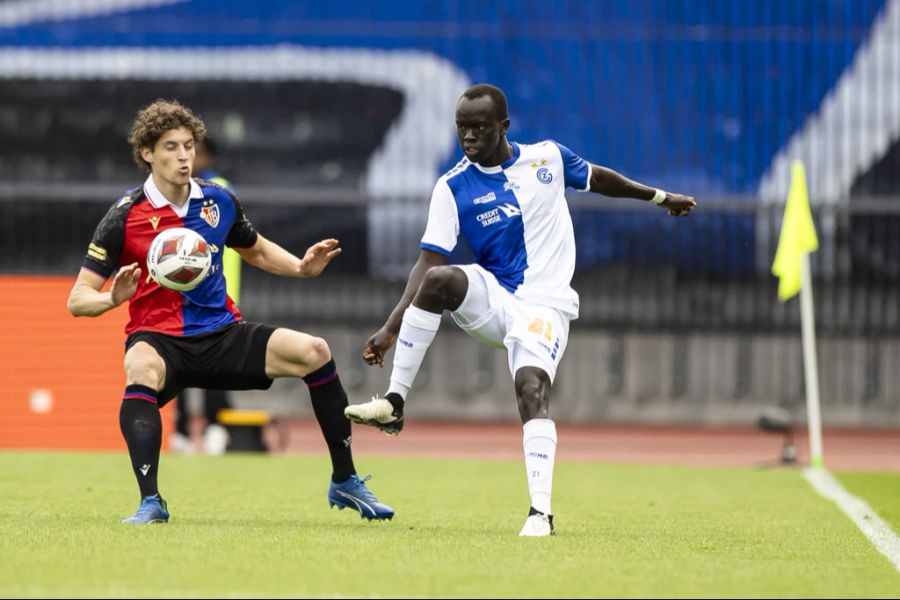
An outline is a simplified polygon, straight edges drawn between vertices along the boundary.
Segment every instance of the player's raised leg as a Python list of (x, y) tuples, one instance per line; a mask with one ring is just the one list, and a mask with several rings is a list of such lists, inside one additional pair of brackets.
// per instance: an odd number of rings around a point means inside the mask
[(443, 311), (457, 309), (466, 295), (468, 287), (468, 277), (460, 268), (449, 266), (435, 266), (428, 270), (419, 286), (412, 303), (404, 312), (397, 340), (389, 386), (384, 398), (376, 395), (370, 402), (358, 405), (351, 405), (345, 411), (345, 415), (356, 423), (374, 426), (391, 435), (396, 435), (402, 430), (404, 423), (403, 412), (405, 401), (425, 356), (439, 328)]
[(351, 449), (351, 423), (344, 417), (344, 410), (348, 405), (347, 395), (341, 383), (338, 371), (327, 343), (324, 339), (288, 329), (280, 328), (274, 331), (268, 341), (266, 352), (266, 375), (272, 378), (290, 376), (302, 378), (307, 384), (316, 418), (320, 426), (330, 454), (333, 470), (328, 496), (329, 504), (341, 508), (348, 507), (358, 511), (362, 517), (370, 519), (391, 519), (395, 513), (391, 507), (379, 501), (366, 487), (365, 480), (357, 476)]

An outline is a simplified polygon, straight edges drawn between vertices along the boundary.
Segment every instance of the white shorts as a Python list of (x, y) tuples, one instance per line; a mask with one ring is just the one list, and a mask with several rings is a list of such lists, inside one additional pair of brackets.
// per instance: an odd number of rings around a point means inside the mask
[(452, 318), (467, 333), (475, 339), (498, 348), (506, 348), (508, 352), (509, 369), (513, 377), (520, 368), (528, 366), (543, 369), (554, 382), (557, 367), (567, 346), (570, 319), (557, 309), (528, 302), (515, 296), (502, 287), (492, 274), (477, 264), (455, 265), (464, 272), (468, 279), (468, 291), (459, 308), (451, 313)]

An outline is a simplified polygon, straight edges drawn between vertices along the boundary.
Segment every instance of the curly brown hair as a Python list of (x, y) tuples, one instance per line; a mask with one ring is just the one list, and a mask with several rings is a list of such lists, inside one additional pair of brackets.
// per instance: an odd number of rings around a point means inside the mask
[(133, 123), (128, 140), (132, 147), (134, 161), (141, 168), (149, 172), (151, 166), (141, 157), (140, 150), (145, 147), (153, 149), (161, 136), (167, 131), (183, 127), (192, 132), (195, 143), (201, 142), (206, 136), (206, 127), (202, 120), (177, 101), (171, 100), (158, 99), (139, 111)]

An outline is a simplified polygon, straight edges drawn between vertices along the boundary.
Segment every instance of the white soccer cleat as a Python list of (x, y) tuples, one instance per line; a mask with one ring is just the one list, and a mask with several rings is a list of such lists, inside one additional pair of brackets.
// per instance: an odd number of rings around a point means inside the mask
[(404, 424), (402, 411), (396, 411), (390, 401), (376, 395), (367, 403), (347, 406), (344, 411), (346, 417), (355, 423), (374, 426), (391, 435), (397, 435), (402, 429)]
[(555, 535), (555, 529), (552, 522), (552, 515), (548, 515), (535, 511), (533, 508), (519, 534), (520, 537), (541, 537)]

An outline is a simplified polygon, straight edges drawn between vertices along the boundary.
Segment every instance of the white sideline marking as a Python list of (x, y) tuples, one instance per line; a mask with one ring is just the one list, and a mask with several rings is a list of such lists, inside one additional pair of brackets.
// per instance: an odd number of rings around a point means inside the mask
[(865, 501), (854, 496), (845, 490), (837, 480), (825, 468), (806, 468), (803, 473), (805, 478), (816, 490), (820, 495), (835, 502), (882, 554), (900, 571), (900, 539), (887, 522), (882, 519)]

